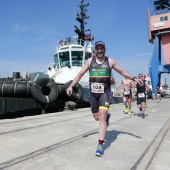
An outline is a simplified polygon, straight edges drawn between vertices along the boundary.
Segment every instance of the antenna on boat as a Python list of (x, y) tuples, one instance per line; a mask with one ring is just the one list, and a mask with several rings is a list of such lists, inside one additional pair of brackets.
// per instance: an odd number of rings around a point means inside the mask
[(85, 31), (90, 31), (89, 29), (87, 30), (83, 30), (85, 29), (85, 25), (87, 24), (85, 21), (85, 19), (89, 18), (89, 16), (86, 16), (87, 9), (85, 8), (90, 5), (88, 4), (90, 3), (84, 4), (84, 0), (81, 0), (81, 2), (79, 6), (80, 10), (80, 13), (77, 12), (77, 16), (76, 19), (80, 24), (80, 29), (75, 25), (74, 24), (75, 30), (75, 31), (78, 35), (78, 44), (84, 45), (84, 42), (85, 38), (83, 38), (87, 35), (85, 35)]

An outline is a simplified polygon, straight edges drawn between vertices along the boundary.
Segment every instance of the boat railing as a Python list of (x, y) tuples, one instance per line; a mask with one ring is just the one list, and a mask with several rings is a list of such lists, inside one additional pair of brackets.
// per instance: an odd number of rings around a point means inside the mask
[(80, 38), (79, 40), (77, 36), (72, 36), (74, 37), (67, 37), (66, 40), (62, 40), (59, 42), (59, 46), (56, 47), (56, 50), (58, 50), (62, 47), (67, 46), (71, 44), (80, 45), (86, 41), (81, 39)]
[(60, 68), (59, 63), (50, 63), (48, 67), (49, 70), (52, 70), (50, 69), (54, 70), (58, 70)]

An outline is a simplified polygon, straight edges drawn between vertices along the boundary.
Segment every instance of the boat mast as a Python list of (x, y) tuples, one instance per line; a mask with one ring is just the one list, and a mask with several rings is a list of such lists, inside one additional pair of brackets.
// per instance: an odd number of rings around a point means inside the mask
[(88, 4), (90, 3), (84, 4), (84, 0), (81, 0), (81, 2), (79, 6), (80, 10), (80, 13), (77, 12), (77, 16), (76, 19), (80, 24), (80, 29), (75, 25), (74, 24), (75, 30), (75, 31), (78, 35), (78, 44), (82, 44), (80, 45), (84, 46), (84, 43), (85, 31), (91, 31), (88, 29), (89, 30), (85, 30), (85, 26), (87, 23), (86, 24), (85, 19), (89, 18), (89, 16), (86, 16), (87, 9), (85, 8), (90, 5)]

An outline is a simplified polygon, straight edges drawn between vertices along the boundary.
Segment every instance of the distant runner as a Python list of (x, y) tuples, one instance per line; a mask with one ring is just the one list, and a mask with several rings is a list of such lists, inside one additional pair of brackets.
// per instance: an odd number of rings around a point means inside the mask
[(132, 80), (125, 78), (121, 81), (121, 87), (123, 90), (123, 102), (125, 106), (125, 108), (126, 108), (124, 112), (127, 114), (131, 114), (132, 99), (132, 88), (134, 88), (134, 84)]
[(160, 87), (157, 87), (157, 97), (159, 103), (161, 99), (161, 92)]
[(145, 80), (143, 78), (143, 74), (140, 73), (138, 76), (138, 79), (141, 79), (143, 82), (143, 84), (139, 84), (139, 83), (136, 84), (137, 94), (137, 105), (140, 111), (142, 111), (142, 118), (145, 118), (145, 113), (144, 115), (145, 111), (146, 97), (146, 91), (150, 90), (149, 89), (149, 87)]

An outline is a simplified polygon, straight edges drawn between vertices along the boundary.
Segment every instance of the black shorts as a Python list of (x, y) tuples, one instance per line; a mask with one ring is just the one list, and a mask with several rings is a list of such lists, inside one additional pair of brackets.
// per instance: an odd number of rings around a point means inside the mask
[(128, 99), (132, 99), (132, 93), (131, 93), (128, 95), (123, 94), (123, 97), (126, 97)]
[(127, 91), (129, 92), (129, 94), (125, 94), (125, 89), (123, 92), (123, 97), (126, 97), (128, 99), (132, 99), (132, 91), (131, 90)]
[(145, 97), (139, 98), (137, 94), (137, 105), (141, 104), (142, 102), (146, 102), (146, 94)]
[(100, 110), (98, 109), (103, 109), (108, 110), (110, 105), (111, 93), (110, 88), (109, 90), (105, 90), (104, 93), (92, 93), (91, 91), (90, 95), (90, 99), (91, 109), (92, 113), (96, 113)]

